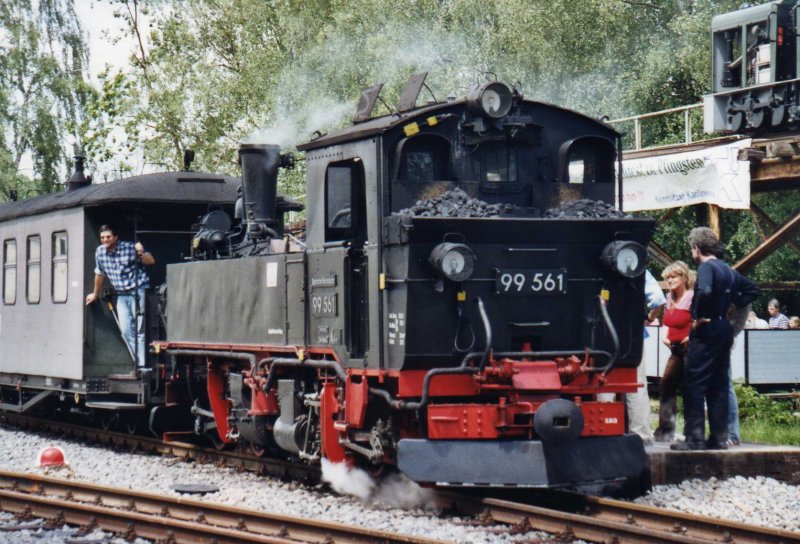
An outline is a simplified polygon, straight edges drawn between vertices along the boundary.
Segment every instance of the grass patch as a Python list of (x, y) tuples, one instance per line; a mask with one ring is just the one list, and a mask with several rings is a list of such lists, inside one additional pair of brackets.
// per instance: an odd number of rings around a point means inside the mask
[(752, 388), (735, 382), (735, 388), (739, 406), (739, 413), (742, 439), (746, 441), (773, 444), (796, 445), (800, 446), (800, 398), (796, 397), (785, 400), (775, 400), (759, 394)]
[(750, 420), (740, 421), (742, 439), (747, 442), (800, 446), (800, 418), (798, 422), (793, 425), (778, 424), (767, 421)]
[[(739, 409), (741, 439), (746, 442), (770, 444), (800, 446), (800, 396), (796, 396), (791, 399), (774, 400), (769, 397), (760, 394), (753, 388), (739, 383), (735, 383)], [(658, 426), (658, 398), (651, 400), (651, 424), (654, 431)], [(684, 428), (682, 408), (682, 399), (678, 398), (678, 414), (676, 426), (677, 432), (682, 433)], [(706, 423), (706, 437), (708, 434), (708, 427)]]

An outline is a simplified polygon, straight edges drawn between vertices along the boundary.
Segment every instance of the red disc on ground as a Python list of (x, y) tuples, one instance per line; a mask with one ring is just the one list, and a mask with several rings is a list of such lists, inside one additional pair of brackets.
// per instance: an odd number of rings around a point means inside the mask
[(47, 447), (42, 450), (39, 456), (39, 467), (52, 466), (62, 466), (65, 464), (64, 453), (59, 447)]

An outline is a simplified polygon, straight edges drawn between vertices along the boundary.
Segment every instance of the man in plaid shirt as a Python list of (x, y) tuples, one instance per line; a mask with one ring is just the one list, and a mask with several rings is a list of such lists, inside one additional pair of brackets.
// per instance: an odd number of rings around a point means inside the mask
[(138, 367), (145, 367), (145, 354), (143, 320), (137, 319), (136, 308), (138, 299), (139, 310), (143, 310), (145, 289), (149, 287), (149, 278), (141, 265), (151, 266), (156, 262), (151, 253), (145, 251), (141, 243), (120, 241), (115, 229), (109, 225), (102, 225), (99, 231), (101, 245), (97, 248), (95, 254), (96, 266), (93, 292), (86, 296), (86, 305), (93, 304), (97, 299), (107, 276), (118, 296), (117, 301), (117, 314), (122, 334), (132, 353), (136, 354)]

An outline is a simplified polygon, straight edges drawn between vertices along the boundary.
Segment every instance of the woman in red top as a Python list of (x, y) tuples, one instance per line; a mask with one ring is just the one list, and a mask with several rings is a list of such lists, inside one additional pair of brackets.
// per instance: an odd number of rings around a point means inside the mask
[(671, 353), (660, 382), (659, 425), (654, 434), (655, 440), (669, 442), (673, 439), (676, 425), (677, 401), (691, 325), (691, 306), (695, 273), (682, 261), (675, 261), (664, 269), (662, 276), (667, 282), (668, 292), (663, 321), (664, 328), (663, 342), (670, 348)]

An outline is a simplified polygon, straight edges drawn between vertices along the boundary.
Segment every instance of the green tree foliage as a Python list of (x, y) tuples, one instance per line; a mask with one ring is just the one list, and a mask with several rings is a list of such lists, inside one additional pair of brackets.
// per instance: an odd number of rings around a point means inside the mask
[[(258, 126), (280, 125), (287, 117), (304, 115), (320, 104), (331, 114), (331, 105), (348, 104), (348, 116), (360, 89), (378, 81), (385, 84), (383, 95), (391, 105), (411, 72), (430, 70), (429, 84), (436, 96), (459, 95), (490, 73), (519, 84), (527, 95), (594, 114), (620, 116), (698, 100), (708, 80), (708, 42), (710, 16), (734, 2), (672, 0), (655, 3), (614, 0), (510, 0), (478, 3), (466, 0), (356, 0), (340, 1), (186, 0), (168, 4), (138, 0), (119, 0), (119, 13), (139, 47), (132, 58), (131, 93), (139, 99), (131, 128), (151, 131), (134, 142), (154, 140), (146, 155), (154, 162), (166, 161), (177, 166), (184, 144), (219, 152)], [(143, 27), (141, 12), (152, 15), (151, 28)], [(299, 129), (310, 124), (301, 118)]]
[[(623, 115), (644, 101), (639, 95), (651, 89), (631, 86), (642, 79), (642, 69), (660, 42), (678, 39), (681, 30), (668, 24), (686, 10), (688, 2), (673, 0), (654, 4), (619, 0), (559, 1), (511, 0), (479, 3), (465, 0), (275, 0), (187, 0), (168, 4), (138, 0), (119, 0), (118, 15), (125, 20), (130, 35), (139, 46), (130, 61), (134, 69), (121, 79), (118, 74), (108, 74), (103, 92), (115, 100), (99, 101), (93, 142), (99, 158), (111, 124), (123, 125), (131, 149), (143, 147), (147, 162), (179, 167), (185, 147), (198, 150), (198, 168), (232, 169), (235, 145), (259, 127), (270, 127), (254, 136), (275, 139), (290, 146), (310, 137), (314, 130), (327, 130), (350, 119), (360, 89), (377, 82), (385, 83), (382, 95), (391, 107), (410, 74), (427, 69), (430, 89), (438, 99), (453, 94), (460, 97), (471, 86), (495, 74), (507, 81), (518, 81), (526, 95), (596, 114)], [(150, 26), (143, 25), (143, 12), (149, 13)], [(125, 111), (110, 111), (127, 102)], [(376, 113), (388, 112), (381, 105)]]
[[(10, 0), (0, 3), (0, 124), (0, 200), (7, 200), (13, 190), (21, 196), (56, 190), (66, 177), (68, 155), (72, 152), (71, 145), (79, 142), (77, 127), (83, 106), (92, 90), (83, 80), (87, 57), (84, 38), (71, 0)], [(28, 161), (32, 164), (32, 174), (21, 171)]]
[[(738, 8), (740, 0), (512, 0), (481, 2), (458, 0), (184, 0), (167, 3), (152, 0), (117, 0), (118, 12), (136, 46), (129, 72), (105, 74), (101, 93), (91, 105), (91, 119), (86, 128), (88, 146), (96, 160), (125, 156), (142, 149), (147, 164), (180, 169), (185, 148), (197, 150), (196, 168), (236, 173), (236, 148), (241, 140), (278, 143), (288, 150), (314, 134), (348, 123), (361, 89), (378, 82), (384, 83), (382, 95), (388, 106), (379, 103), (375, 114), (389, 113), (409, 75), (429, 70), (428, 86), (419, 100), (463, 95), (470, 86), (496, 75), (505, 81), (516, 82), (527, 96), (574, 108), (592, 115), (625, 116), (700, 102), (710, 83), (710, 23), (713, 15)], [(659, 226), (656, 239), (673, 257), (691, 259), (684, 240), (689, 229), (705, 219), (694, 208), (679, 211)], [(761, 242), (761, 234), (748, 213), (729, 212), (723, 219), (724, 234), (734, 261)], [(752, 275), (756, 280), (795, 279), (799, 267), (795, 252), (781, 250), (758, 267)], [(646, 145), (675, 143), (683, 138), (683, 118), (679, 115), (654, 121), (645, 126)], [(800, 206), (796, 195), (764, 195), (754, 197), (779, 222)], [(302, 194), (303, 169), (282, 176), (282, 191), (295, 196)], [(116, 126), (124, 129), (126, 140), (113, 142)], [(695, 114), (694, 134), (698, 136), (702, 126)]]

